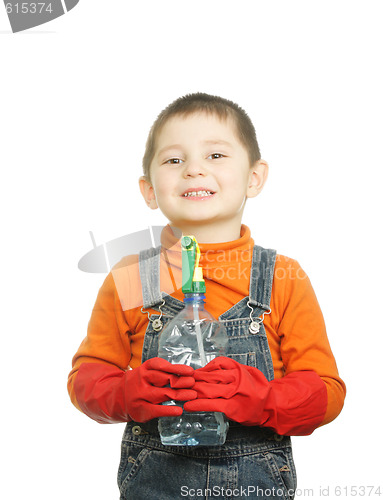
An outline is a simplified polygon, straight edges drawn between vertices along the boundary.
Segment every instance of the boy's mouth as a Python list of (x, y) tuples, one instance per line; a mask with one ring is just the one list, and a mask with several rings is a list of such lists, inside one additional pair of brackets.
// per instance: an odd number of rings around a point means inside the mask
[(213, 196), (215, 192), (205, 188), (191, 188), (187, 190), (181, 195), (181, 196), (188, 199), (193, 198), (191, 199), (202, 198), (200, 199), (205, 198)]

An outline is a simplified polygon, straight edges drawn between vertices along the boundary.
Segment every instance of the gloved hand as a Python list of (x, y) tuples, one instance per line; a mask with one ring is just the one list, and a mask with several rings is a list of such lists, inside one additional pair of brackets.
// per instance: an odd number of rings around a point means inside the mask
[(160, 403), (173, 399), (177, 401), (187, 401), (197, 398), (197, 393), (192, 388), (195, 382), (193, 375), (194, 369), (189, 366), (173, 364), (160, 358), (151, 358), (135, 369), (126, 371), (101, 363), (85, 363), (81, 364), (74, 383), (75, 393), (78, 406), (86, 415), (100, 423), (108, 423), (125, 422), (131, 420), (142, 422), (161, 416), (178, 416), (182, 414), (182, 408), (174, 405), (161, 405)]
[(230, 358), (224, 357), (217, 357), (204, 367), (195, 371), (194, 376), (196, 381), (194, 388), (198, 395), (198, 399), (189, 402), (184, 405), (185, 411), (205, 411), (222, 412), (230, 419), (245, 425), (251, 425), (262, 424), (264, 420), (264, 411), (265, 405), (270, 395), (271, 388), (268, 381), (260, 370), (243, 365)]
[(198, 398), (185, 403), (184, 408), (187, 411), (223, 412), (228, 418), (245, 425), (272, 427), (278, 434), (299, 435), (308, 435), (322, 422), (327, 406), (327, 392), (325, 384), (315, 372), (311, 371), (294, 372), (280, 379), (274, 380), (269, 382), (259, 369), (241, 364), (232, 359), (225, 357), (217, 357), (204, 367), (194, 371), (195, 384), (193, 388), (198, 394)]
[(159, 405), (168, 400), (187, 401), (197, 397), (197, 393), (191, 389), (195, 382), (193, 375), (194, 370), (191, 366), (172, 364), (165, 360), (157, 357), (149, 359), (139, 367), (126, 372), (126, 401), (127, 411), (129, 415), (134, 421), (141, 422), (145, 422), (156, 417), (169, 416), (180, 416), (182, 413), (182, 408), (174, 405)]

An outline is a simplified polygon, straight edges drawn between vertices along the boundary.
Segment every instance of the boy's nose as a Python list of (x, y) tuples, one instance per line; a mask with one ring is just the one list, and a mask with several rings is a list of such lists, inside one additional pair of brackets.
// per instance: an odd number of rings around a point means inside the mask
[(187, 161), (185, 165), (184, 173), (185, 177), (192, 176), (192, 177), (200, 175), (206, 175), (206, 171), (200, 161), (195, 160), (193, 161)]

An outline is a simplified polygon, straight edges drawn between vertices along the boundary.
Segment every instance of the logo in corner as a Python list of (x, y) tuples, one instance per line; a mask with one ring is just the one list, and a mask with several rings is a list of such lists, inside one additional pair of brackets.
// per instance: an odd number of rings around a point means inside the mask
[(65, 14), (76, 6), (79, 2), (79, 0), (50, 0), (42, 2), (27, 2), (15, 0), (4, 0), (6, 10), (11, 26), (13, 33), (26, 30), (35, 27), (53, 20)]

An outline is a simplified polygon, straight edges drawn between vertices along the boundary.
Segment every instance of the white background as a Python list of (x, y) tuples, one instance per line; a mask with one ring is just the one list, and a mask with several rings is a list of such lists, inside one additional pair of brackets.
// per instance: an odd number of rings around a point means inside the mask
[(3, 457), (1, 497), (8, 500), (33, 497), (44, 499), (118, 499), (116, 478), (123, 425), (100, 426), (72, 407), (65, 388), (72, 357), (84, 336), (94, 300), (105, 275), (81, 273), (76, 263), (92, 246), (88, 231), (93, 230), (97, 244), (166, 221), (159, 213), (148, 210), (141, 197), (137, 183), (147, 133), (158, 112), (172, 100), (191, 91), (203, 91), (231, 98), (247, 110), (255, 124), (263, 158), (270, 163), (270, 178), (260, 198), (248, 201), (244, 222), (250, 226), (256, 242), (297, 259), (310, 277), (325, 317), (330, 341), (348, 392), (343, 412), (334, 422), (316, 431), (312, 436), (293, 439), (300, 497), (322, 498), (321, 489), (330, 487), (330, 497), (335, 498), (334, 488), (341, 485), (343, 499), (351, 485), (381, 485), (381, 426), (382, 272), (380, 239), (382, 210), (382, 30), (381, 1), (168, 1), (80, 0), (78, 6), (60, 19), (26, 32), (12, 34), (4, 9), (0, 8), (1, 100), (0, 116), (1, 206), (1, 383), (1, 452)]

